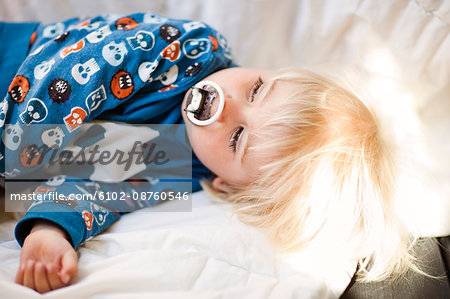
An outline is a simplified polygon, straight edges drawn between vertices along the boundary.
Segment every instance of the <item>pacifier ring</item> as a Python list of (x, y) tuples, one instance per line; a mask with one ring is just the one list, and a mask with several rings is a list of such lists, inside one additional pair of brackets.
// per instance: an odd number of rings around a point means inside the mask
[[(192, 87), (191, 96), (192, 96), (191, 101), (188, 105), (184, 110), (189, 120), (195, 125), (204, 126), (208, 125), (212, 123), (218, 119), (222, 112), (224, 107), (225, 99), (223, 92), (221, 88), (216, 82), (204, 80), (199, 82)], [(215, 100), (219, 100), (219, 105), (213, 116), (208, 115), (209, 118), (204, 120), (197, 118), (204, 113), (205, 105), (210, 105), (205, 108), (209, 109), (207, 113), (211, 112), (212, 105)], [(214, 88), (215, 95), (209, 103), (208, 99), (211, 95), (211, 90), (210, 92), (211, 86), (213, 90)]]

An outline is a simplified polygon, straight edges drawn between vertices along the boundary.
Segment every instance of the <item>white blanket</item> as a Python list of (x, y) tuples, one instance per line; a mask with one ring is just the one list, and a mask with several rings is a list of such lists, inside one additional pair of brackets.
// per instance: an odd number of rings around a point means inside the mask
[[(361, 88), (370, 94), (392, 135), (403, 150), (401, 165), (403, 173), (397, 185), (397, 199), (399, 211), (407, 224), (419, 235), (450, 234), (450, 83), (450, 1), (426, 0), (400, 0), (392, 1), (358, 0), (331, 1), (321, 0), (169, 0), (165, 1), (75, 0), (23, 0), (0, 2), (0, 20), (15, 21), (39, 20), (45, 22), (57, 21), (74, 16), (92, 16), (103, 13), (122, 13), (149, 11), (180, 18), (205, 21), (222, 32), (233, 44), (235, 61), (242, 66), (270, 68), (293, 66), (301, 67), (324, 63), (354, 66), (369, 76), (358, 76)], [(298, 253), (296, 258), (276, 255), (270, 244), (260, 232), (237, 221), (228, 211), (213, 203), (201, 192), (194, 195), (193, 211), (185, 213), (158, 212), (158, 207), (152, 212), (138, 212), (127, 215), (106, 232), (80, 248), (80, 270), (73, 286), (44, 295), (50, 298), (110, 297), (187, 298), (335, 298), (344, 290), (352, 274), (352, 264), (331, 264), (333, 251), (327, 248), (315, 255), (306, 251)], [(21, 253), (12, 236), (14, 221), (0, 225), (0, 297), (9, 298), (37, 297), (38, 293), (12, 283)]]
[[(339, 294), (332, 292), (325, 279), (310, 272), (294, 270), (290, 265), (277, 258), (275, 253), (262, 233), (252, 227), (246, 226), (230, 215), (229, 211), (210, 201), (202, 191), (193, 194), (193, 212), (163, 212), (168, 209), (162, 205), (176, 205), (178, 202), (168, 202), (152, 208), (126, 215), (117, 223), (104, 233), (82, 245), (79, 250), (79, 273), (72, 285), (66, 288), (45, 294), (49, 298), (74, 298), (111, 297), (122, 298), (133, 297), (158, 298), (213, 298), (217, 297), (232, 298), (294, 298), (300, 294), (306, 298), (334, 298)], [(18, 266), (20, 250), (12, 234), (15, 221), (2, 224), (0, 232), (0, 280), (1, 296), (7, 298), (39, 297), (38, 293), (13, 283), (14, 274)], [(351, 276), (345, 275), (344, 281)], [(314, 263), (308, 266), (312, 269)]]

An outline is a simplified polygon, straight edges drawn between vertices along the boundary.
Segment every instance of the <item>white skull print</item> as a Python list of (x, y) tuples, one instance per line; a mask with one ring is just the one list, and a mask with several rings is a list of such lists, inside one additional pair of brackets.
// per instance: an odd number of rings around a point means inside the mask
[(138, 69), (138, 74), (140, 79), (144, 82), (152, 82), (153, 80), (153, 78), (151, 78), (151, 74), (155, 71), (160, 61), (156, 60), (152, 62), (149, 62), (149, 61), (141, 63)]
[(2, 140), (6, 148), (7, 148), (12, 151), (13, 151), (17, 150), (21, 143), (23, 132), (23, 131), (19, 124), (15, 123), (17, 124), (10, 124), (6, 125), (2, 135)]
[(167, 86), (173, 84), (176, 80), (178, 76), (179, 70), (178, 66), (177, 65), (173, 65), (168, 71), (158, 76), (155, 80), (157, 80), (161, 81), (162, 84)]
[(62, 185), (65, 181), (66, 177), (65, 175), (58, 175), (60, 176), (55, 176), (51, 178), (48, 179), (46, 183), (47, 185), (55, 187), (56, 186)]
[(165, 23), (168, 19), (168, 18), (153, 14), (146, 13), (143, 18), (143, 22), (145, 23), (152, 24), (158, 24)]
[(200, 28), (206, 28), (206, 25), (203, 23), (198, 21), (194, 21), (192, 22), (191, 22), (183, 24), (183, 28), (187, 31), (186, 32)]
[(0, 127), (3, 127), (6, 119), (6, 115), (9, 107), (9, 104), (7, 100), (5, 98), (0, 104)]
[(116, 66), (120, 65), (123, 61), (125, 56), (128, 52), (125, 44), (123, 41), (119, 43), (113, 41), (103, 47), (102, 51), (102, 55), (107, 62), (112, 66)]
[(43, 131), (43, 132), (41, 136), (41, 139), (44, 145), (45, 145), (49, 148), (53, 149), (57, 149), (62, 145), (65, 135), (63, 131), (60, 127), (55, 127), (57, 128), (53, 128)]
[(90, 43), (95, 44), (93, 43), (97, 43), (101, 41), (107, 36), (113, 33), (108, 25), (103, 27), (102, 27), (90, 33), (86, 36), (86, 40)]
[(56, 24), (48, 25), (48, 26), (44, 28), (42, 35), (47, 38), (54, 38), (59, 36), (64, 33), (64, 28), (65, 28), (63, 23), (54, 23)]
[(52, 60), (42, 62), (41, 64), (37, 65), (34, 69), (34, 77), (38, 80), (39, 80), (45, 77), (46, 74), (51, 70), (52, 66), (55, 62), (55, 60), (54, 59), (50, 59)]
[(100, 70), (100, 68), (94, 58), (91, 59), (82, 64), (79, 63), (75, 65), (72, 69), (71, 73), (73, 77), (79, 84), (83, 85), (87, 83), (90, 79), (90, 77), (98, 71)]

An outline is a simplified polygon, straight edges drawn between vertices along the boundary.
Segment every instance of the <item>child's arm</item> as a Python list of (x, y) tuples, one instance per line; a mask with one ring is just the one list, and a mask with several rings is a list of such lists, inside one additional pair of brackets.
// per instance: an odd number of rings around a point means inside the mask
[(43, 220), (36, 220), (30, 233), (26, 238), (23, 245), (20, 260), (20, 265), (16, 277), (16, 282), (33, 289), (41, 293), (66, 286), (69, 282), (77, 273), (77, 263), (78, 259), (77, 254), (68, 240), (65, 232), (56, 225), (50, 222)]
[[(129, 28), (120, 22), (125, 19), (109, 20), (98, 17), (90, 20), (88, 25), (71, 29), (66, 22), (62, 30), (70, 29), (68, 35), (49, 37), (49, 33), (61, 26), (57, 24), (39, 27), (37, 38), (26, 60), (18, 71), (17, 81), (21, 81), (22, 86), (16, 82), (10, 86), (11, 92), (0, 106), (9, 107), (6, 124), (14, 124), (20, 136), (18, 144), (9, 144), (5, 170), (19, 172), (22, 177), (48, 163), (51, 155), (44, 155), (39, 165), (21, 165), (20, 156), (22, 149), (30, 144), (43, 148), (42, 132), (21, 132), (31, 123), (58, 124), (59, 130), (64, 130), (64, 138), (60, 145), (61, 150), (71, 140), (79, 124), (98, 117), (101, 113), (102, 118), (133, 123), (176, 123), (182, 120), (179, 105), (187, 89), (206, 75), (231, 65), (230, 50), (224, 38), (214, 30), (203, 23), (161, 18), (145, 14), (133, 14), (124, 19), (132, 18), (136, 23)], [(105, 207), (87, 201), (79, 202), (59, 200), (36, 202), (16, 227), (16, 238), (23, 247), (22, 262), (36, 257), (34, 251), (52, 252), (51, 247), (42, 242), (31, 242), (31, 247), (24, 243), (34, 239), (30, 234), (31, 226), (38, 219), (47, 219), (59, 224), (70, 235), (69, 243), (74, 248), (91, 237), (101, 232), (119, 218), (120, 214), (112, 211), (126, 212), (147, 206), (130, 196), (130, 200), (114, 202), (127, 207)], [(43, 268), (38, 265), (18, 272), (17, 282), (27, 285), (31, 273)], [(120, 61), (115, 61), (113, 53), (106, 51), (113, 45), (123, 53)], [(80, 72), (90, 67), (89, 76), (83, 79)], [(15, 89), (25, 89), (29, 91), (18, 96)], [(46, 187), (59, 193), (67, 196), (69, 192), (60, 192), (52, 186)], [(149, 48), (149, 40), (154, 41), (153, 49)], [(70, 193), (79, 194), (84, 193), (77, 189)], [(38, 110), (39, 114), (28, 113), (33, 109)], [(130, 81), (131, 86), (121, 84)], [(3, 166), (0, 162), (0, 171), (4, 171)], [(131, 194), (141, 194), (139, 190)], [(4, 147), (0, 146), (0, 151), (4, 151)], [(170, 32), (177, 33), (171, 37)], [(108, 191), (102, 187), (100, 191)]]

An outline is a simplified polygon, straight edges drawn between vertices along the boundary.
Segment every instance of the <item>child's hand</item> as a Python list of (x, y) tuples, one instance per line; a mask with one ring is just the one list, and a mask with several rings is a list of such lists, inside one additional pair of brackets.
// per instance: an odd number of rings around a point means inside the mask
[(76, 253), (69, 241), (68, 241), (64, 232), (55, 225), (50, 222), (42, 221), (38, 221), (34, 225), (30, 233), (26, 238), (23, 245), (21, 253), (19, 269), (16, 276), (16, 283), (32, 288), (41, 293), (66, 286), (72, 278), (76, 275), (78, 258)]

